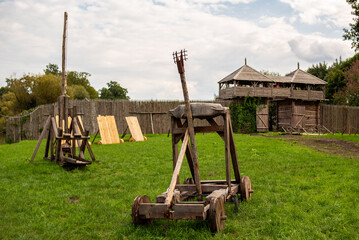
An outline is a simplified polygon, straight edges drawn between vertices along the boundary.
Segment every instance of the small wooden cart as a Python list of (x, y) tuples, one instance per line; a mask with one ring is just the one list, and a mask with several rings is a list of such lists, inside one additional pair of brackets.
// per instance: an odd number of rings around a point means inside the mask
[[(156, 203), (151, 203), (148, 196), (142, 195), (135, 198), (132, 207), (132, 218), (135, 226), (147, 223), (154, 219), (185, 219), (208, 220), (211, 231), (216, 232), (221, 231), (227, 218), (225, 212), (225, 202), (239, 193), (242, 200), (246, 200), (250, 199), (253, 192), (249, 177), (241, 177), (238, 164), (238, 160), (232, 128), (229, 109), (218, 104), (192, 103), (191, 108), (193, 118), (205, 119), (210, 125), (194, 127), (194, 133), (202, 133), (217, 132), (223, 140), (225, 144), (225, 152), (226, 180), (194, 181), (200, 178), (198, 165), (194, 164), (193, 152), (189, 146), (189, 128), (184, 105), (179, 106), (175, 109), (170, 111), (171, 115), (172, 144), (173, 154), (173, 162), (174, 170), (170, 186), (166, 192), (161, 194), (156, 197)], [(178, 182), (180, 170), (183, 160), (185, 154), (186, 156), (192, 176), (192, 178), (187, 178), (182, 185)], [(231, 180), (231, 164), (233, 168), (235, 179)], [(178, 154), (178, 144), (182, 139), (182, 146)], [(197, 197), (197, 201), (192, 200)]]

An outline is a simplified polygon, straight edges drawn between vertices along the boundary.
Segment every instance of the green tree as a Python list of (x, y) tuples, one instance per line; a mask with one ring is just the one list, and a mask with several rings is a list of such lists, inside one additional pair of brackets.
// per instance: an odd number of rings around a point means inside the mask
[(315, 65), (314, 64), (310, 67), (307, 70), (307, 72), (323, 80), (324, 80), (329, 71), (329, 69), (327, 63), (323, 62)]
[(1, 96), (6, 93), (10, 91), (9, 87), (7, 86), (3, 87), (0, 87), (0, 98), (1, 100)]
[(84, 86), (80, 85), (73, 85), (68, 87), (68, 93), (70, 97), (70, 99), (81, 99), (90, 98), (90, 96), (88, 92), (86, 90)]
[(125, 99), (129, 100), (131, 98), (127, 95), (128, 91), (127, 89), (120, 86), (120, 84), (115, 81), (109, 81), (111, 82), (107, 83), (108, 88), (105, 88), (105, 87), (99, 90), (101, 99)]
[(29, 75), (24, 75), (20, 78), (8, 78), (6, 79), (7, 85), (12, 93), (14, 93), (15, 98), (16, 102), (16, 109), (15, 113), (18, 113), (24, 110), (26, 110), (32, 108), (36, 106), (36, 101), (31, 93), (31, 89), (33, 85), (34, 81), (33, 77)]
[(48, 63), (50, 64), (46, 65), (46, 69), (44, 69), (45, 74), (61, 75), (62, 74), (60, 70), (59, 69), (58, 65), (56, 64)]
[(350, 4), (352, 8), (353, 11), (350, 13), (355, 16), (353, 17), (354, 23), (349, 23), (350, 29), (344, 29), (343, 28), (344, 32), (343, 36), (344, 40), (350, 40), (352, 41), (351, 45), (355, 50), (356, 52), (359, 48), (359, 5), (357, 1), (358, 0), (346, 0), (348, 4)]
[(329, 72), (325, 79), (328, 83), (326, 87), (326, 98), (332, 100), (334, 96), (335, 93), (339, 91), (345, 86), (346, 82), (344, 75), (344, 72), (339, 68), (335, 68)]
[(40, 75), (33, 77), (34, 79), (33, 84), (31, 90), (32, 90), (32, 94), (36, 101), (36, 106), (44, 104), (53, 103), (57, 101), (58, 96), (62, 95), (61, 94), (61, 78), (59, 75), (47, 74), (43, 74), (45, 75)]
[(67, 74), (67, 82), (68, 86), (76, 85), (80, 85), (84, 87), (84, 88), (88, 93), (89, 98), (94, 99), (98, 98), (98, 92), (90, 85), (90, 81), (87, 79), (92, 75), (86, 72), (69, 71)]
[(334, 97), (334, 103), (339, 104), (343, 104), (351, 106), (359, 106), (359, 61), (355, 61), (357, 62), (354, 62), (350, 69), (349, 69), (344, 73), (346, 81), (346, 86), (335, 94)]
[(342, 62), (341, 57), (339, 61), (337, 60), (328, 68), (328, 72), (324, 78), (324, 80), (328, 83), (326, 87), (326, 98), (333, 102), (334, 96), (334, 95), (345, 87), (347, 81), (344, 75), (344, 72), (348, 70), (353, 64), (355, 61), (359, 60), (359, 53), (354, 55), (354, 56), (343, 61)]
[[(66, 76), (67, 82), (68, 87), (74, 85), (80, 85), (84, 87), (84, 88), (87, 92), (87, 94), (84, 94), (89, 98), (94, 99), (98, 98), (98, 92), (92, 87), (88, 78), (92, 75), (91, 74), (86, 72), (68, 71)], [(60, 71), (58, 65), (50, 63), (49, 63), (44, 70), (45, 74), (52, 74), (57, 76), (61, 76), (62, 75), (62, 71)], [(75, 88), (79, 89), (78, 87)]]

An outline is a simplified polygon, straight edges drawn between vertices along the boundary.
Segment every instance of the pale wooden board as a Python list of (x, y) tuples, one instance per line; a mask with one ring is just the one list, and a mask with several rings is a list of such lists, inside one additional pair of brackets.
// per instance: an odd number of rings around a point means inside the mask
[(98, 125), (101, 138), (101, 140), (102, 144), (106, 144), (110, 143), (107, 141), (109, 141), (107, 127), (107, 120), (106, 122), (104, 116), (99, 115), (97, 118)]
[(103, 116), (99, 115), (97, 118), (98, 125), (99, 127), (99, 131), (101, 136), (101, 140), (102, 144), (107, 144), (120, 143), (120, 141), (116, 124), (114, 116)]
[(131, 116), (129, 117), (125, 117), (127, 124), (129, 128), (130, 132), (132, 136), (135, 140), (136, 141), (144, 141), (144, 138), (138, 121), (137, 117)]
[(106, 116), (107, 126), (108, 124), (111, 139), (111, 143), (120, 143), (120, 140), (116, 124), (114, 116)]
[[(59, 117), (57, 114), (55, 118), (56, 118), (57, 129), (58, 127), (59, 129)], [(68, 117), (68, 127), (69, 129), (71, 124), (72, 118), (70, 117)], [(63, 130), (64, 128), (64, 119), (62, 122), (61, 128), (62, 127)], [(61, 143), (61, 144), (66, 143), (66, 140), (62, 140)], [(76, 145), (77, 147), (77, 144)]]

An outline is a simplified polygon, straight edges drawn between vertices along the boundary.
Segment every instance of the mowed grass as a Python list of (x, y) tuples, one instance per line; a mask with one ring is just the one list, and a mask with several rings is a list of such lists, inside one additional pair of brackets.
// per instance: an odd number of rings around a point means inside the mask
[[(33, 164), (28, 163), (37, 141), (26, 141), (9, 145), (0, 145), (0, 239), (199, 239), (359, 239), (359, 183), (359, 159), (348, 159), (321, 153), (303, 146), (280, 139), (235, 134), (235, 140), (242, 174), (250, 177), (254, 191), (251, 201), (240, 203), (241, 210), (234, 214), (234, 204), (230, 202), (226, 204), (226, 213), (228, 217), (224, 231), (216, 234), (211, 233), (206, 221), (174, 221), (156, 220), (152, 224), (135, 228), (132, 223), (131, 210), (133, 199), (139, 195), (148, 195), (153, 202), (156, 196), (168, 188), (172, 174), (172, 161), (171, 138), (166, 135), (148, 135), (148, 141), (109, 145), (92, 145), (96, 157), (102, 164), (95, 163), (83, 169), (67, 171), (57, 165), (43, 159), (45, 140)], [(224, 150), (223, 141), (215, 134), (196, 134), (198, 150), (201, 179), (225, 179)], [(181, 173), (181, 181), (190, 174), (185, 160)]]

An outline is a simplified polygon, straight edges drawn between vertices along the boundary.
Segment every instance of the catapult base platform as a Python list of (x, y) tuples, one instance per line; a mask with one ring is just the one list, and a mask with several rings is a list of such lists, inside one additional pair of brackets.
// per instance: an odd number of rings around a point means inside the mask
[[(167, 193), (160, 194), (156, 198), (156, 203), (151, 203), (150, 199), (146, 195), (142, 195), (135, 198), (132, 208), (132, 216), (134, 224), (137, 225), (145, 224), (155, 219), (168, 219), (177, 220), (181, 219), (194, 220), (208, 220), (211, 231), (216, 232), (223, 230), (227, 217), (225, 213), (225, 203), (232, 198), (237, 204), (238, 202), (236, 197), (240, 190), (244, 190), (239, 194), (243, 200), (248, 200), (251, 196), (252, 191), (250, 181), (248, 177), (243, 177), (241, 183), (232, 182), (231, 187), (231, 193), (228, 192), (228, 185), (226, 184), (226, 180), (219, 180), (201, 181), (202, 190), (202, 194), (198, 195), (196, 191), (196, 186), (191, 179), (186, 179), (184, 184), (177, 184), (174, 193), (174, 200), (171, 206), (165, 203)], [(204, 197), (203, 201), (194, 201), (195, 197)]]

